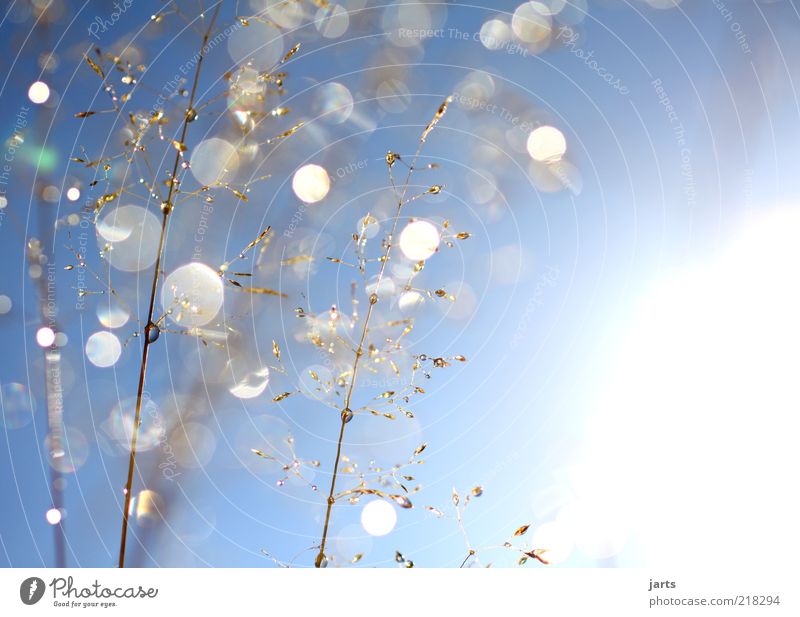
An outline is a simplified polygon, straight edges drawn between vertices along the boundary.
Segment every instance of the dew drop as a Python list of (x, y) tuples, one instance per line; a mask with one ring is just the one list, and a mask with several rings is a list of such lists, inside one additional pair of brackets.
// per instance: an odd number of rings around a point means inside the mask
[(392, 497), (393, 501), (399, 505), (404, 508), (411, 508), (412, 504), (409, 499), (402, 495), (396, 495)]
[(156, 324), (150, 323), (146, 328), (146, 339), (149, 344), (153, 343), (159, 338), (160, 334), (160, 328)]

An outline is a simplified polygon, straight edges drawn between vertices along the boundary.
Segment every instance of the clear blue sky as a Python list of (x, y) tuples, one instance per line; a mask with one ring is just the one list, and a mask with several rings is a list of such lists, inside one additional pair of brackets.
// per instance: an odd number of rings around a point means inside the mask
[[(429, 300), (412, 337), (414, 353), (467, 356), (468, 362), (437, 371), (412, 407), (416, 420), (358, 417), (348, 427), (348, 438), (384, 445), (352, 449), (386, 467), (408, 455), (420, 442), (427, 442), (426, 464), (413, 470), (424, 489), (388, 537), (341, 542), (343, 553), (358, 545), (366, 565), (393, 566), (395, 549), (424, 566), (458, 566), (466, 552), (454, 520), (435, 518), (420, 506), (429, 504), (451, 512), (451, 490), (483, 485), (485, 493), (468, 507), (467, 527), (476, 545), (501, 544), (519, 525), (551, 523), (578, 492), (571, 472), (582, 456), (589, 419), (616, 347), (635, 311), (636, 299), (665, 274), (712, 255), (754, 210), (796, 199), (797, 67), (800, 19), (792, 2), (685, 3), (670, 10), (655, 10), (642, 1), (593, 1), (573, 43), (530, 54), (489, 51), (473, 37), (487, 20), (518, 7), (514, 2), (493, 2), (491, 8), (447, 3), (429, 8), (436, 34), (419, 47), (393, 46), (384, 30), (391, 11), (372, 6), (352, 12), (348, 31), (339, 38), (321, 39), (312, 24), (286, 31), (284, 49), (302, 41), (301, 52), (287, 65), (285, 104), (293, 110), (276, 132), (303, 118), (311, 122), (250, 174), (273, 176), (255, 186), (246, 205), (222, 195), (215, 204), (201, 258), (214, 267), (233, 256), (268, 223), (277, 231), (271, 258), (308, 252), (303, 243), (314, 237), (315, 275), (307, 280), (288, 269), (282, 282), (291, 298), (245, 297), (227, 288), (225, 315), (251, 352), (271, 359), (271, 339), (279, 339), (296, 374), (315, 363), (315, 351), (293, 340), (294, 307), (348, 306), (351, 271), (321, 262), (326, 255), (350, 259), (348, 244), (357, 219), (369, 212), (385, 213), (386, 149), (413, 154), (417, 136), (445, 95), (469, 93), (468, 80), (490, 81), (492, 112), (455, 103), (425, 145), (425, 161), (441, 165), (416, 176), (421, 185), (445, 184), (444, 193), (414, 205), (411, 215), (451, 221), (454, 231), (469, 231), (473, 236), (431, 259), (422, 280), (429, 289), (465, 281), (466, 314), (447, 317)], [(98, 79), (80, 58), (92, 43), (109, 52), (121, 41), (135, 41), (153, 91), (130, 103), (131, 109), (148, 109), (179, 66), (193, 57), (198, 41), (175, 14), (137, 35), (161, 4), (136, 0), (95, 41), (87, 29), (113, 13), (113, 3), (97, 1), (66, 9), (61, 21), (35, 29), (18, 1), (1, 22), (0, 122), (6, 154), (15, 129), (24, 129), (24, 141), (13, 153), (0, 216), (0, 293), (11, 298), (12, 310), (0, 316), (0, 383), (22, 384), (35, 400), (34, 419), (27, 426), (0, 430), (0, 566), (52, 566), (51, 482), (43, 444), (47, 429), (42, 350), (37, 345), (37, 290), (26, 272), (25, 244), (34, 235), (55, 248), (58, 324), (69, 340), (64, 348), (64, 422), (85, 437), (85, 461), (66, 478), (64, 497), (68, 565), (115, 565), (127, 455), (110, 441), (104, 426), (115, 405), (134, 397), (141, 341), (131, 338), (114, 368), (95, 368), (85, 359), (84, 342), (101, 327), (95, 309), (106, 298), (90, 295), (78, 310), (67, 235), (48, 226), (102, 194), (104, 181), (90, 188), (93, 171), (68, 161), (86, 147), (92, 156), (116, 139), (127, 114), (76, 119), (97, 94)], [(271, 566), (261, 548), (286, 561), (318, 541), (324, 497), (304, 487), (275, 487), (276, 475), (248, 457), (247, 447), (260, 447), (254, 424), (271, 431), (279, 420), (292, 433), (300, 457), (321, 460), (316, 481), (326, 487), (335, 448), (337, 414), (299, 395), (276, 404), (269, 399), (292, 387), (290, 378), (274, 375), (266, 393), (247, 402), (231, 396), (217, 379), (225, 360), (189, 337), (165, 334), (155, 348), (146, 388), (165, 417), (204, 426), (215, 446), (204, 465), (181, 469), (173, 482), (161, 478), (158, 446), (139, 457), (145, 483), (165, 497), (167, 524), (134, 528), (130, 561), (141, 566)], [(556, 127), (566, 136), (569, 160), (580, 173), (580, 186), (549, 193), (532, 178), (528, 153), (516, 149), (515, 118)], [(291, 191), (291, 172), (307, 161), (323, 165), (334, 179), (328, 198), (305, 210), (298, 235), (284, 238), (300, 203)], [(175, 216), (166, 272), (191, 260), (203, 202), (193, 199)], [(642, 564), (641, 543), (632, 527), (612, 554), (574, 548), (564, 566)], [(199, 92), (212, 96), (226, 87), (217, 78), (235, 67), (225, 40), (209, 52)], [(340, 125), (319, 117), (327, 82), (345, 85), (355, 101), (351, 116)], [(149, 273), (112, 275), (141, 319), (146, 314)], [(409, 93), (398, 114), (376, 103), (376, 89), (389, 73), (403, 76)], [(195, 135), (211, 136), (230, 131), (231, 115), (202, 115), (191, 127)], [(357, 533), (360, 505), (335, 508), (334, 535)], [(40, 197), (47, 185), (82, 187), (80, 201), (48, 203)], [(39, 78), (50, 86), (53, 105), (36, 106), (27, 99), (28, 86)], [(489, 201), (481, 197), (479, 174), (489, 172), (498, 185)], [(499, 550), (481, 559), (512, 565), (516, 555)], [(58, 68), (43, 72), (39, 57), (54, 49)], [(222, 8), (221, 27), (235, 23), (233, 1)], [(92, 229), (88, 262), (102, 272)], [(133, 320), (114, 332), (124, 341), (136, 330)], [(364, 402), (382, 388), (357, 388)], [(314, 551), (301, 554), (298, 564), (311, 565)], [(261, 284), (278, 282), (274, 267)], [(378, 68), (386, 64), (407, 65), (402, 71)], [(190, 152), (201, 139), (188, 135)], [(15, 401), (4, 388), (4, 406)]]

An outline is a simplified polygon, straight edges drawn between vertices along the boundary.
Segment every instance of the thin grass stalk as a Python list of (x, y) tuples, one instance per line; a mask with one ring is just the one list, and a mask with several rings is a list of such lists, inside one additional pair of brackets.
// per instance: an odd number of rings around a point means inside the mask
[[(378, 294), (374, 291), (369, 298), (369, 303), (353, 363), (350, 382), (347, 390), (341, 415), (341, 424), (337, 444), (337, 448), (332, 475), (319, 551), (315, 560), (315, 567), (319, 568), (327, 565), (327, 559), (324, 552), (326, 544), (332, 509), (335, 502), (334, 492), (338, 473), (345, 427), (353, 415), (350, 405), (367, 334), (374, 307), (378, 301)], [(401, 158), (390, 150), (386, 158), (392, 188), (397, 198), (397, 205), (382, 257), (375, 290), (380, 289), (386, 266), (389, 260), (394, 238), (411, 178), (423, 146), (429, 133), (444, 113), (451, 98), (448, 97), (432, 120), (428, 124), (422, 133), (415, 153), (400, 192), (395, 184), (392, 169), (395, 162)]]
[[(159, 243), (153, 273), (147, 320), (141, 359), (128, 469), (126, 485), (124, 491), (125, 498), (121, 533), (119, 557), (119, 567), (124, 569), (130, 505), (141, 413), (141, 409), (152, 329), (157, 327), (153, 322), (154, 309), (169, 217), (172, 211), (177, 182), (177, 173), (182, 153), (179, 149), (176, 153), (167, 196), (162, 206), (162, 222)], [(216, 22), (223, 0), (219, 0), (216, 4), (209, 25), (204, 34), (195, 71), (191, 93), (183, 122), (180, 143), (184, 145), (189, 123), (194, 119), (194, 106), (199, 79), (207, 44)]]

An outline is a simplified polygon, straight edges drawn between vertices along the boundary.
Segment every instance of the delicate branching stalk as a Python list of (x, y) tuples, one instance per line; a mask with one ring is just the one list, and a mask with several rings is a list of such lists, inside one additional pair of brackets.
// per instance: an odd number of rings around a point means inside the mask
[[(162, 218), (160, 237), (153, 272), (147, 320), (145, 328), (133, 425), (127, 479), (124, 491), (125, 496), (119, 554), (119, 568), (124, 567), (129, 515), (138, 436), (141, 420), (141, 409), (147, 366), (149, 348), (155, 337), (150, 338), (153, 332), (158, 332), (157, 327), (153, 322), (154, 309), (168, 222), (173, 206), (177, 184), (177, 173), (183, 151), (177, 147), (167, 195), (161, 206)], [(211, 18), (203, 37), (188, 104), (184, 116), (179, 144), (184, 144), (189, 124), (196, 116), (194, 106), (199, 80), (208, 42), (222, 5), (222, 0), (219, 0), (216, 4)]]
[[(464, 524), (463, 516), (472, 498), (483, 496), (484, 489), (480, 485), (470, 489), (463, 500), (454, 486), (452, 493), (452, 502), (455, 513), (456, 522), (468, 552), (459, 566), (460, 569), (468, 566), (479, 565), (479, 554), (486, 551), (498, 549), (509, 550), (519, 554), (517, 563), (521, 566), (527, 563), (528, 559), (533, 559), (544, 565), (549, 565), (549, 561), (543, 556), (547, 552), (548, 548), (530, 548), (513, 545), (514, 540), (525, 535), (531, 529), (531, 524), (523, 524), (514, 531), (510, 538), (501, 545), (488, 545), (479, 547), (473, 546)], [(427, 505), (426, 509), (432, 511), (439, 517), (445, 516), (443, 512), (438, 509)], [(487, 567), (491, 566), (490, 562)]]
[(364, 352), (364, 346), (374, 308), (379, 299), (377, 292), (380, 288), (393, 245), (393, 240), (401, 214), (403, 206), (407, 203), (405, 199), (411, 177), (424, 144), (429, 134), (444, 114), (453, 97), (448, 97), (441, 105), (435, 115), (422, 132), (419, 142), (402, 187), (398, 189), (394, 180), (393, 167), (396, 161), (400, 160), (400, 156), (390, 150), (386, 157), (391, 185), (397, 199), (397, 207), (394, 214), (390, 231), (387, 237), (374, 290), (369, 297), (369, 304), (364, 319), (358, 345), (355, 351), (349, 382), (341, 412), (341, 422), (327, 503), (322, 535), (318, 553), (314, 564), (318, 568), (328, 565), (325, 550), (332, 509), (336, 499), (334, 493), (339, 470), (345, 426), (352, 418), (351, 401), (361, 358)]

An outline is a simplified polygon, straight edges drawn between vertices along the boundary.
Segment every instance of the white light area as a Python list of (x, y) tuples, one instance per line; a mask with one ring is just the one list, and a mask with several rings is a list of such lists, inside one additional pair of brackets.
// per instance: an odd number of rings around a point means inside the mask
[(110, 332), (106, 331), (100, 331), (91, 335), (87, 340), (85, 347), (86, 358), (95, 366), (101, 368), (107, 368), (113, 366), (119, 360), (122, 350), (121, 344), (117, 336)]
[(191, 153), (190, 162), (190, 170), (197, 181), (204, 186), (210, 186), (216, 183), (231, 180), (239, 167), (239, 157), (235, 145), (224, 139), (216, 137), (211, 137), (200, 142)]
[(269, 381), (269, 367), (263, 367), (263, 368), (253, 371), (247, 373), (243, 376), (231, 386), (229, 388), (229, 392), (234, 396), (240, 399), (249, 399), (259, 397), (265, 390)]
[(500, 19), (490, 19), (483, 24), (480, 30), (479, 35), (480, 40), (484, 47), (490, 50), (502, 49), (505, 44), (512, 38), (512, 31), (510, 26)]
[(81, 194), (79, 189), (76, 187), (72, 187), (68, 189), (66, 194), (69, 201), (77, 201), (80, 197)]
[(315, 203), (321, 201), (328, 193), (330, 189), (330, 179), (326, 170), (322, 167), (317, 165), (309, 164), (298, 169), (293, 176), (292, 184), (292, 188), (297, 197), (306, 203)]
[(130, 315), (127, 310), (116, 304), (109, 302), (103, 304), (99, 304), (96, 309), (98, 320), (105, 328), (118, 328), (123, 326), (128, 322)]
[(47, 327), (41, 327), (36, 334), (36, 340), (38, 345), (42, 347), (50, 347), (55, 341), (55, 332), (51, 328)]
[(41, 81), (37, 81), (32, 83), (28, 91), (28, 99), (35, 104), (43, 104), (50, 98), (50, 90), (48, 85)]
[(702, 557), (704, 567), (739, 562), (749, 564), (788, 562), (800, 546), (796, 526), (799, 513), (795, 476), (800, 462), (797, 449), (800, 364), (800, 212), (784, 209), (762, 215), (735, 241), (709, 263), (663, 280), (643, 299), (614, 357), (607, 360), (611, 369), (586, 425), (587, 447), (571, 478), (577, 498), (564, 518), (573, 529), (579, 549), (600, 560), (621, 551), (626, 542), (633, 541), (648, 563), (664, 568), (681, 566)]
[(363, 508), (361, 514), (361, 522), (362, 526), (367, 533), (372, 536), (383, 536), (389, 534), (395, 527), (397, 520), (397, 514), (394, 506), (383, 500), (379, 499), (367, 503)]
[(62, 515), (59, 509), (52, 508), (47, 511), (45, 515), (47, 522), (51, 525), (56, 525), (60, 523), (62, 518)]
[(153, 490), (146, 489), (142, 490), (132, 501), (131, 506), (132, 510), (135, 502), (135, 514), (137, 522), (140, 526), (147, 527), (151, 526), (158, 522), (162, 516), (164, 509), (163, 499)]
[(526, 145), (528, 152), (533, 159), (539, 162), (549, 163), (559, 161), (566, 152), (567, 148), (566, 140), (562, 132), (556, 128), (551, 126), (542, 126), (533, 130), (529, 135)]
[(208, 266), (199, 262), (192, 262), (179, 267), (168, 275), (162, 288), (162, 305), (172, 321), (178, 324), (192, 327), (203, 326), (213, 321), (223, 305), (223, 299), (224, 293), (222, 280), (218, 274)]
[(421, 293), (413, 290), (402, 293), (397, 303), (399, 308), (404, 314), (412, 313), (423, 305), (425, 301), (424, 297)]
[(438, 248), (440, 241), (440, 237), (438, 229), (428, 221), (420, 220), (408, 224), (401, 232), (399, 240), (400, 249), (407, 258), (416, 261), (421, 261), (426, 260), (432, 256)]
[(571, 527), (559, 521), (551, 521), (536, 527), (533, 532), (530, 543), (534, 548), (544, 550), (541, 556), (551, 564), (555, 565), (566, 561), (569, 557), (573, 550), (574, 544)]

